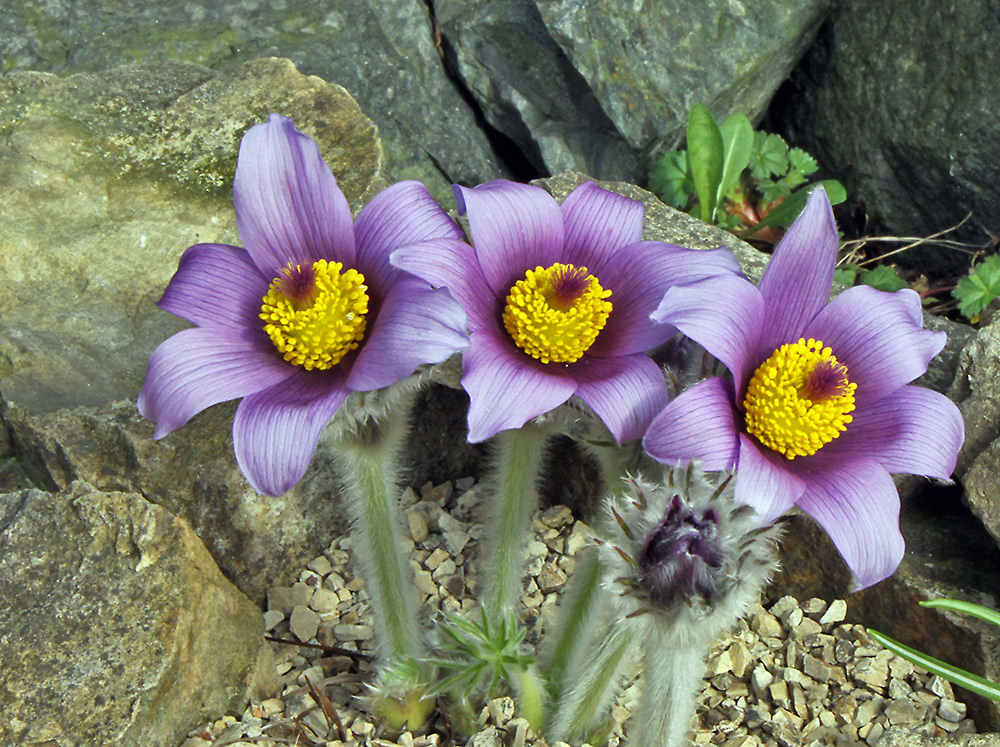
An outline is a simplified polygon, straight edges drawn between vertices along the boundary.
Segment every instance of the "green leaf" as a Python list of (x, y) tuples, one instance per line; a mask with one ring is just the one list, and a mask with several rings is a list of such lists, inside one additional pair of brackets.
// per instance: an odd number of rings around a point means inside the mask
[(804, 176), (814, 173), (818, 168), (818, 164), (815, 159), (802, 149), (796, 148), (792, 148), (788, 151), (788, 155), (790, 166), (790, 173), (794, 171)]
[(1000, 701), (1000, 684), (991, 681), (944, 662), (903, 644), (875, 630), (867, 629), (868, 634), (887, 649), (918, 666), (976, 694)]
[(835, 180), (825, 180), (811, 184), (793, 193), (756, 225), (740, 234), (740, 238), (745, 238), (762, 228), (770, 226), (787, 227), (795, 220), (804, 207), (810, 193), (818, 186), (824, 187), (831, 204), (838, 204), (846, 199), (846, 192), (841, 184)]
[(747, 167), (753, 147), (754, 139), (754, 131), (751, 123), (745, 115), (740, 112), (735, 112), (726, 119), (719, 127), (723, 142), (724, 161), (722, 175), (716, 197), (716, 206), (721, 205), (726, 193), (739, 182), (741, 174)]
[(888, 266), (882, 265), (873, 268), (864, 270), (858, 278), (858, 282), (886, 292), (895, 292), (904, 288), (908, 287), (908, 283), (899, 277), (894, 269)]
[(976, 320), (994, 298), (1000, 295), (1000, 255), (991, 255), (971, 269), (969, 275), (963, 277), (952, 291), (952, 295), (959, 301), (959, 311), (969, 319)]
[(690, 111), (687, 132), (688, 159), (693, 180), (700, 205), (700, 218), (707, 223), (713, 222), (716, 205), (716, 198), (722, 178), (724, 163), (724, 146), (721, 132), (711, 112), (702, 104), (698, 103)]
[(849, 264), (836, 268), (834, 274), (834, 282), (849, 286), (853, 286), (861, 269), (856, 265)]
[(791, 190), (784, 180), (774, 181), (769, 179), (765, 179), (757, 183), (757, 189), (764, 201), (769, 204), (777, 202), (790, 196)]
[(658, 195), (663, 202), (675, 208), (685, 210), (696, 190), (688, 166), (687, 150), (665, 152), (657, 162), (650, 174), (649, 186), (652, 191)]
[(769, 178), (773, 175), (781, 178), (788, 170), (789, 166), (787, 145), (780, 136), (757, 131), (754, 135), (754, 143), (749, 162), (752, 178), (757, 181)]
[(920, 605), (927, 608), (937, 608), (968, 615), (991, 623), (1000, 627), (1000, 612), (991, 609), (974, 603), (959, 600), (943, 598), (921, 601)]

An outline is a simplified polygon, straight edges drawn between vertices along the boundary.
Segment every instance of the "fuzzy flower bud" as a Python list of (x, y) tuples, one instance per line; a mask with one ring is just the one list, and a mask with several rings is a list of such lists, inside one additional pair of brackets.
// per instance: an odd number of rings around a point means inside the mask
[(752, 508), (733, 501), (732, 475), (728, 473), (705, 473), (693, 466), (668, 470), (663, 481), (655, 484), (640, 478), (626, 478), (622, 495), (609, 503), (609, 512), (614, 520), (614, 536), (604, 543), (605, 560), (627, 615), (653, 612), (670, 617), (680, 615), (700, 624), (717, 615), (730, 623), (751, 604), (777, 564), (775, 544), (780, 529), (762, 523)]

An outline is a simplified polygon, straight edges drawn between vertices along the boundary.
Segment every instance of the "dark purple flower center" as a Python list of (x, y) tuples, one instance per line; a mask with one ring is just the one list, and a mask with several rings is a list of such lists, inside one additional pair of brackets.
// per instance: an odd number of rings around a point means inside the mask
[(639, 555), (638, 560), (643, 585), (657, 603), (664, 604), (698, 595), (705, 597), (710, 596), (715, 589), (714, 572), (722, 566), (723, 556), (717, 514), (710, 508), (697, 515), (679, 496), (675, 495), (659, 524), (653, 529)]
[(799, 395), (814, 402), (821, 402), (846, 395), (848, 388), (847, 371), (846, 366), (829, 359), (823, 359), (818, 362), (809, 374), (804, 385), (800, 390)]
[(301, 265), (290, 266), (283, 269), (284, 276), (276, 278), (274, 282), (276, 289), (301, 309), (309, 306), (317, 294), (316, 275), (313, 263), (305, 266)]
[(582, 297), (589, 287), (587, 268), (577, 268), (572, 265), (568, 265), (554, 274), (551, 285), (554, 305), (564, 308), (571, 307), (576, 301)]

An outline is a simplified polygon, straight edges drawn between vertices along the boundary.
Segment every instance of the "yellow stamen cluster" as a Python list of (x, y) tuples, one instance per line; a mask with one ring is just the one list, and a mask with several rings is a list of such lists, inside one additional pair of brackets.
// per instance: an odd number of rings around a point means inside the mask
[(353, 269), (342, 272), (342, 263), (319, 260), (309, 268), (298, 266), (284, 268), (285, 277), (274, 278), (263, 300), (260, 317), (264, 322), (264, 329), (285, 360), (308, 370), (317, 369), (324, 370), (333, 367), (351, 350), (357, 348), (365, 332), (369, 298), (363, 275)]
[(829, 347), (817, 340), (800, 338), (796, 343), (782, 345), (756, 370), (749, 384), (744, 402), (747, 430), (764, 445), (790, 459), (810, 455), (840, 435), (852, 420), (850, 413), (856, 408), (854, 395), (857, 385), (847, 379), (847, 367), (839, 363)]
[(547, 268), (538, 267), (527, 271), (524, 279), (517, 281), (510, 291), (503, 314), (504, 326), (516, 344), (528, 354), (544, 363), (570, 363), (576, 361), (590, 348), (605, 325), (613, 305), (606, 300), (612, 291), (603, 289), (597, 279), (589, 274), (586, 267), (577, 268), (572, 265), (557, 263)]

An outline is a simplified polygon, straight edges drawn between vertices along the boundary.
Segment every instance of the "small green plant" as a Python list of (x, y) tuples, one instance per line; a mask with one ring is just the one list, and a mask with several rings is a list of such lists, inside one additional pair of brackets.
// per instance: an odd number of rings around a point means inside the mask
[(450, 693), (461, 704), (467, 704), (472, 696), (491, 698), (498, 694), (502, 683), (513, 689), (522, 714), (536, 730), (541, 728), (542, 691), (534, 657), (521, 649), (525, 631), (513, 612), (500, 616), (499, 622), (492, 623), (483, 610), (479, 623), (449, 615), (438, 629), (449, 641), (437, 647), (443, 657), (431, 659), (429, 663), (450, 674), (441, 678), (433, 689), (433, 693)]
[(789, 147), (779, 135), (755, 131), (747, 116), (737, 112), (719, 124), (705, 106), (699, 103), (690, 112), (687, 131), (687, 149), (665, 152), (650, 174), (650, 187), (667, 204), (746, 237), (765, 228), (784, 228), (791, 224), (801, 211), (811, 190), (820, 185), (824, 187), (832, 205), (845, 201), (846, 193), (839, 181), (826, 180), (807, 186), (807, 177), (818, 169), (816, 161), (803, 150)]
[(836, 269), (834, 275), (834, 281), (849, 286), (860, 284), (868, 285), (882, 291), (893, 292), (908, 287), (908, 283), (899, 276), (893, 267), (886, 265), (880, 265), (870, 268), (866, 268), (856, 264), (845, 264)]
[(952, 291), (952, 295), (958, 300), (960, 312), (974, 323), (978, 321), (980, 315), (991, 302), (1000, 295), (1000, 255), (991, 255), (972, 267), (967, 275), (961, 279)]
[[(869, 635), (887, 649), (918, 666), (972, 692), (995, 700), (1000, 701), (1000, 684), (976, 675), (927, 655), (901, 643), (875, 630), (868, 629)], [(919, 602), (922, 607), (937, 608), (968, 615), (1000, 626), (1000, 613), (977, 604), (951, 599), (936, 599)]]

